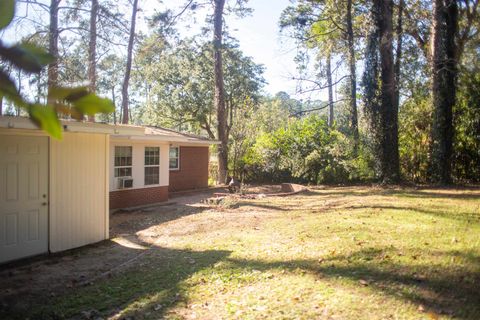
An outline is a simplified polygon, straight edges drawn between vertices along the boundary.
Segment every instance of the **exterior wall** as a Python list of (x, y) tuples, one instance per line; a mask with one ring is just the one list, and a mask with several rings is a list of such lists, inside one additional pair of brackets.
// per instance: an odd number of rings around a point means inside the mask
[(209, 147), (205, 146), (200, 147), (188, 146), (180, 146), (180, 164), (178, 170), (170, 170), (169, 191), (171, 192), (195, 189), (208, 187), (208, 173), (209, 151)]
[(109, 135), (101, 133), (74, 133), (64, 132), (62, 141), (50, 139), (50, 224), (50, 252), (56, 252), (73, 248), (100, 241), (109, 238), (108, 178), (109, 168)]
[[(169, 181), (168, 166), (169, 143), (165, 142), (143, 142), (127, 140), (114, 140), (110, 144), (109, 176), (110, 174), (109, 185), (110, 209), (117, 209), (155, 203), (168, 200), (168, 185)], [(117, 189), (116, 180), (114, 176), (114, 162), (115, 146), (132, 146), (132, 169), (133, 187), (126, 189)], [(145, 147), (160, 147), (160, 158), (159, 181), (159, 185), (144, 185), (144, 153)]]
[(123, 208), (155, 203), (164, 201), (168, 200), (168, 186), (159, 186), (155, 187), (134, 189), (126, 189), (114, 191), (110, 192), (110, 209), (114, 209)]
[(15, 129), (0, 129), (0, 263), (48, 252), (48, 208), (47, 204), (48, 190), (48, 136), (22, 135)]
[[(132, 146), (132, 169), (133, 187), (127, 190), (137, 189), (148, 188), (163, 186), (168, 186), (169, 182), (168, 164), (169, 148), (169, 144), (165, 142), (140, 142), (128, 140), (111, 140), (110, 146), (109, 173), (109, 188), (110, 192), (118, 190), (116, 183), (116, 179), (114, 176), (114, 164), (115, 146)], [(145, 147), (160, 147), (160, 158), (159, 181), (159, 185), (144, 185), (144, 153)]]

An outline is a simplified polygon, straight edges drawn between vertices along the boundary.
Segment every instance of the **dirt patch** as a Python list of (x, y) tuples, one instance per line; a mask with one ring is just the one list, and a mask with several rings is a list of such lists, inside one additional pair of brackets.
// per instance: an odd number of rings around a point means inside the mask
[[(0, 319), (62, 319), (67, 318), (88, 319), (100, 316), (121, 319), (195, 318), (200, 319), (229, 318), (223, 313), (227, 303), (251, 293), (251, 301), (238, 301), (246, 304), (229, 305), (228, 313), (236, 308), (243, 312), (251, 312), (263, 301), (273, 308), (271, 315), (298, 310), (289, 318), (301, 318), (306, 310), (315, 310), (309, 302), (318, 300), (317, 292), (324, 286), (323, 300), (329, 298), (329, 285), (347, 289), (354, 283), (360, 283), (360, 291), (348, 291), (362, 299), (374, 299), (363, 305), (378, 306), (386, 296), (363, 295), (361, 291), (378, 283), (386, 287), (385, 292), (396, 292), (412, 283), (411, 289), (432, 303), (448, 306), (441, 298), (427, 294), (436, 290), (436, 274), (448, 274), (460, 269), (442, 269), (445, 262), (462, 263), (466, 271), (458, 274), (459, 281), (440, 279), (451, 287), (460, 288), (469, 301), (458, 300), (458, 306), (471, 305), (476, 311), (477, 305), (472, 302), (478, 296), (469, 289), (478, 279), (477, 265), (478, 253), (471, 250), (468, 244), (477, 242), (474, 231), (458, 234), (457, 230), (465, 227), (464, 221), (454, 216), (459, 212), (468, 218), (470, 226), (478, 221), (478, 192), (467, 192), (426, 190), (421, 192), (409, 190), (347, 187), (328, 188), (316, 187), (295, 196), (254, 199), (233, 199), (229, 205), (209, 205), (204, 202), (219, 190), (210, 190), (173, 197), (168, 204), (114, 213), (110, 218), (112, 240), (60, 254), (0, 267)], [(370, 318), (354, 309), (357, 304), (348, 304), (349, 299), (340, 296), (324, 303), (334, 309), (340, 302), (346, 302), (337, 311), (350, 313), (340, 319)], [(433, 269), (421, 270), (421, 278), (403, 273), (405, 262), (418, 269), (417, 262), (429, 256)], [(440, 227), (451, 233), (444, 236), (443, 246), (429, 253), (426, 244), (434, 234), (442, 234)], [(246, 186), (251, 193), (280, 193), (281, 186)], [(398, 304), (391, 310), (411, 311), (395, 297), (389, 302)], [(351, 266), (370, 273), (371, 280), (362, 276)], [(256, 298), (265, 288), (272, 297)], [(430, 292), (419, 290), (418, 283), (425, 283)], [(444, 255), (450, 260), (434, 265)], [(259, 314), (252, 313), (244, 318), (259, 318)], [(449, 257), (450, 252), (466, 254)], [(311, 274), (320, 277), (313, 282)], [(436, 223), (448, 218), (448, 223)], [(430, 230), (430, 235), (424, 236), (425, 230)], [(377, 318), (389, 318), (385, 313)], [(257, 291), (250, 291), (258, 283)], [(462, 203), (464, 210), (456, 208)], [(371, 314), (383, 311), (374, 309)], [(425, 227), (418, 231), (418, 224)], [(392, 281), (384, 283), (385, 277)]]
[(32, 301), (45, 303), (66, 292), (74, 290), (78, 287), (88, 285), (93, 281), (131, 260), (150, 248), (160, 236), (161, 229), (154, 227), (191, 215), (210, 209), (202, 201), (212, 195), (213, 190), (205, 191), (176, 196), (168, 205), (163, 205), (113, 213), (110, 218), (110, 235), (111, 239), (100, 243), (61, 253), (29, 259), (6, 265), (0, 266), (0, 277), (2, 281), (0, 287), (0, 313), (14, 314), (19, 311), (28, 309)]
[(276, 193), (280, 192), (281, 190), (281, 185), (248, 185), (248, 184), (244, 186), (245, 193), (263, 194)]
[(253, 187), (245, 186), (238, 192), (231, 192), (227, 193), (223, 192), (215, 192), (213, 197), (206, 200), (205, 202), (209, 204), (217, 205), (222, 204), (222, 202), (241, 199), (260, 199), (268, 197), (281, 197), (292, 196), (302, 192), (309, 191), (306, 187), (302, 185), (289, 183), (283, 183), (279, 186), (275, 185), (271, 186)]
[(0, 274), (2, 281), (0, 293), (0, 311), (12, 310), (12, 311), (28, 309), (32, 301), (40, 302), (47, 301), (79, 286), (89, 284), (89, 280), (105, 272), (126, 260), (130, 259), (136, 254), (135, 250), (128, 250), (110, 241), (105, 241), (98, 244), (74, 250), (58, 255), (51, 255), (34, 262), (26, 261), (1, 269)]

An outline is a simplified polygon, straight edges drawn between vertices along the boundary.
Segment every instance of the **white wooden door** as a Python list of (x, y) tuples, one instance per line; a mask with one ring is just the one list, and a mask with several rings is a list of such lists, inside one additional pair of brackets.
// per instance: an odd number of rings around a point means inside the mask
[(48, 138), (44, 137), (0, 135), (0, 263), (47, 252), (48, 247)]

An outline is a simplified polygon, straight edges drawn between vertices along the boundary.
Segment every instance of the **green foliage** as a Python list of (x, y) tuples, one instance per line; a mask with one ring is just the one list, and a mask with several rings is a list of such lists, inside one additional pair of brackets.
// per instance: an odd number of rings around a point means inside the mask
[(11, 63), (16, 67), (28, 73), (39, 73), (43, 68), (54, 60), (52, 56), (40, 48), (28, 43), (24, 43), (8, 47), (0, 46), (0, 56)]
[(15, 8), (15, 0), (4, 0), (0, 1), (0, 13), (1, 11), (0, 18), (0, 29), (2, 29), (8, 26), (12, 20), (14, 16)]
[(401, 171), (404, 177), (411, 181), (418, 182), (426, 182), (428, 178), (428, 158), (431, 144), (430, 137), (431, 127), (432, 109), (430, 97), (418, 93), (417, 95), (408, 100), (403, 104), (399, 113), (399, 147)]
[[(110, 100), (101, 98), (89, 92), (87, 88), (80, 87), (74, 88), (68, 88), (54, 87), (50, 88), (48, 100), (49, 104), (44, 105), (37, 103), (32, 103), (28, 101), (22, 96), (15, 83), (4, 69), (0, 67), (0, 99), (6, 98), (18, 107), (28, 112), (32, 121), (54, 138), (60, 139), (62, 135), (61, 125), (57, 113), (65, 114), (77, 119), (83, 119), (84, 115), (93, 115), (97, 113), (108, 113), (114, 110), (113, 104)], [(39, 74), (46, 66), (54, 61), (53, 57), (43, 49), (30, 43), (24, 43), (11, 46), (5, 46), (0, 40), (0, 58), (3, 63), (10, 65), (27, 74)], [(12, 22), (15, 4), (13, 0), (1, 1), (0, 8), (0, 30), (8, 26)]]
[(325, 120), (316, 115), (311, 115), (301, 119), (292, 119), (285, 128), (281, 128), (271, 133), (265, 133), (259, 136), (253, 147), (245, 156), (244, 161), (259, 177), (274, 180), (281, 180), (290, 179), (295, 181), (311, 183), (340, 183), (352, 180), (371, 178), (372, 172), (368, 168), (369, 159), (362, 151), (357, 159), (352, 157), (352, 144), (345, 135), (333, 128), (329, 128)]
[(458, 182), (480, 182), (480, 74), (467, 72), (462, 78), (460, 82), (462, 90), (460, 91), (454, 111), (454, 125), (455, 129), (453, 163), (453, 173)]
[[(480, 78), (477, 73), (465, 72), (459, 82), (458, 98), (454, 110), (454, 126), (455, 130), (453, 150), (453, 177), (455, 181), (460, 183), (471, 182), (478, 182), (480, 174), (480, 94)], [(422, 86), (418, 86), (417, 90), (413, 91), (413, 96), (405, 101), (402, 105), (399, 114), (399, 145), (401, 169), (404, 178), (410, 181), (425, 183), (429, 178), (429, 155), (431, 148), (431, 130), (432, 108), (430, 95)]]
[(55, 112), (53, 108), (47, 107), (42, 106), (44, 105), (37, 104), (33, 104), (29, 106), (29, 114), (32, 119), (40, 128), (48, 133), (53, 137), (60, 139), (62, 135), (60, 123)]
[[(140, 107), (141, 118), (144, 123), (192, 131), (198, 133), (205, 130), (212, 139), (216, 137), (216, 113), (213, 107), (214, 94), (213, 52), (210, 42), (204, 42), (198, 38), (183, 40), (174, 45), (168, 46), (152, 45), (152, 39), (148, 38), (144, 42), (137, 58), (138, 69), (134, 76), (137, 87), (148, 89), (148, 97), (145, 105)], [(260, 95), (260, 90), (263, 84), (263, 67), (254, 63), (250, 57), (245, 56), (234, 41), (224, 44), (223, 58), (225, 96), (226, 107), (229, 128), (234, 128), (236, 124), (234, 120), (237, 114), (242, 113), (242, 108), (248, 103), (256, 103)]]

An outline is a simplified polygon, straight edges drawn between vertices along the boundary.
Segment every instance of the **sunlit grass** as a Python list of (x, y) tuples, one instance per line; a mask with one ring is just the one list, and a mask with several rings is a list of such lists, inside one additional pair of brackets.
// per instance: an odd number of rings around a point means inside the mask
[[(317, 189), (292, 197), (243, 200), (231, 208), (214, 208), (195, 215), (189, 215), (152, 228), (159, 236), (148, 253), (122, 272), (87, 287), (77, 289), (43, 306), (34, 307), (32, 314), (71, 317), (86, 309), (94, 308), (104, 315), (119, 318), (133, 316), (137, 319), (194, 319), (330, 319), (480, 319), (480, 190), (389, 190), (361, 187)], [(137, 234), (142, 240), (142, 231)]]

